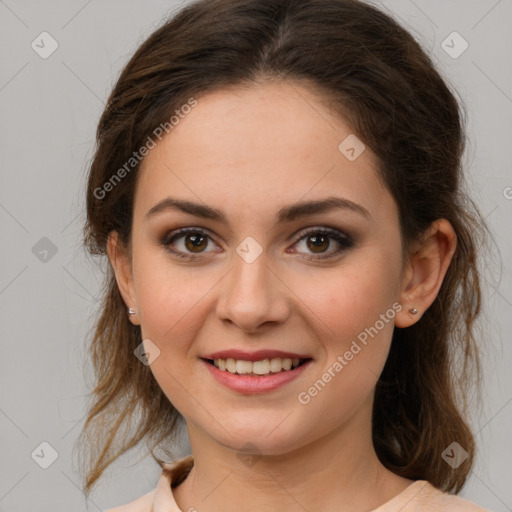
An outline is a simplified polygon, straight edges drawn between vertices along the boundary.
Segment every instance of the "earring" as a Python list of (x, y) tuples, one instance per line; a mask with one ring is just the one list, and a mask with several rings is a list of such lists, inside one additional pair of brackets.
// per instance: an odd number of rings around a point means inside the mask
[(414, 308), (410, 308), (409, 311), (410, 313), (414, 315), (418, 313), (418, 309), (417, 309), (413, 307)]
[(128, 313), (130, 316), (135, 314), (137, 312), (132, 308), (128, 308)]

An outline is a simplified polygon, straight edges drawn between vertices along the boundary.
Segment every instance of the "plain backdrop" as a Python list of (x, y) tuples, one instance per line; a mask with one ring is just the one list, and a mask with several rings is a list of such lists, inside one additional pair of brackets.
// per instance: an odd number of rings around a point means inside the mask
[[(112, 465), (87, 504), (80, 488), (80, 478), (73, 461), (73, 446), (84, 421), (87, 386), (84, 378), (85, 354), (92, 313), (98, 305), (102, 274), (81, 249), (86, 173), (93, 151), (96, 125), (110, 91), (120, 71), (135, 49), (181, 3), (161, 0), (132, 1), (120, 0), (0, 0), (0, 84), (1, 154), (0, 217), (1, 234), (0, 309), (2, 354), (0, 377), (0, 512), (102, 510), (127, 502), (153, 489), (161, 469), (141, 451), (134, 450)], [(483, 410), (472, 418), (480, 450), (474, 471), (460, 495), (496, 512), (512, 511), (512, 475), (510, 430), (512, 425), (512, 342), (512, 284), (510, 270), (512, 258), (512, 176), (510, 152), (512, 145), (512, 0), (387, 0), (373, 2), (393, 15), (417, 37), (463, 100), (468, 112), (468, 147), (465, 158), (470, 188), (493, 233), (503, 266), (489, 262), (485, 276), (484, 335), (481, 340), (485, 379)], [(189, 450), (185, 438), (181, 448), (183, 455)]]

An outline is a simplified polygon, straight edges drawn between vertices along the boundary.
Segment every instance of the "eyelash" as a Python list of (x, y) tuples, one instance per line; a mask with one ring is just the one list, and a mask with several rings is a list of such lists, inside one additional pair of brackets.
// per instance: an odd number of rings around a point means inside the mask
[[(328, 238), (334, 240), (339, 243), (340, 247), (332, 253), (326, 256), (325, 255), (309, 257), (305, 258), (312, 261), (323, 260), (333, 258), (345, 250), (350, 248), (354, 245), (351, 237), (335, 229), (321, 227), (308, 230), (300, 233), (293, 246), (308, 236), (321, 234), (328, 235)], [(181, 228), (166, 235), (160, 242), (164, 249), (174, 255), (182, 259), (189, 261), (196, 260), (202, 258), (201, 254), (194, 255), (192, 254), (185, 254), (170, 247), (173, 242), (178, 239), (189, 233), (200, 234), (212, 239), (210, 235), (202, 228)]]

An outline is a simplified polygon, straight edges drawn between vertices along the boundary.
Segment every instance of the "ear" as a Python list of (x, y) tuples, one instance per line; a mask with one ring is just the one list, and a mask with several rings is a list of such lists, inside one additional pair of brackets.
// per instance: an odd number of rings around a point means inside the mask
[[(403, 277), (401, 293), (399, 302), (403, 305), (402, 309), (395, 317), (395, 327), (407, 327), (415, 323), (434, 301), (438, 293), (455, 252), (457, 240), (456, 234), (448, 219), (438, 219), (430, 225), (419, 242), (415, 244), (409, 256), (407, 267)], [(410, 312), (411, 307), (419, 311), (415, 314)]]
[(130, 320), (134, 325), (140, 325), (139, 317), (133, 280), (133, 276), (129, 254), (127, 249), (121, 241), (116, 231), (112, 231), (109, 235), (107, 243), (107, 254), (114, 271), (118, 287), (121, 295), (126, 305), (127, 309), (131, 308), (135, 310), (135, 314), (128, 315)]

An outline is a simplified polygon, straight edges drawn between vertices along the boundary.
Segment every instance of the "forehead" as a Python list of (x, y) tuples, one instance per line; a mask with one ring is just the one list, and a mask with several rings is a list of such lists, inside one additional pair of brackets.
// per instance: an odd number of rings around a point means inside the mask
[(367, 146), (355, 160), (347, 158), (347, 144), (354, 147), (358, 154), (363, 147), (345, 120), (327, 111), (315, 90), (297, 82), (277, 81), (248, 87), (229, 88), (196, 97), (197, 103), (148, 154), (142, 161), (136, 194), (135, 215), (143, 215), (155, 204), (167, 196), (180, 197), (204, 203), (232, 214), (263, 217), (272, 215), (284, 205), (304, 199), (310, 200), (336, 195), (363, 205), (376, 219), (385, 210), (393, 211), (393, 200), (377, 175), (377, 159)]

